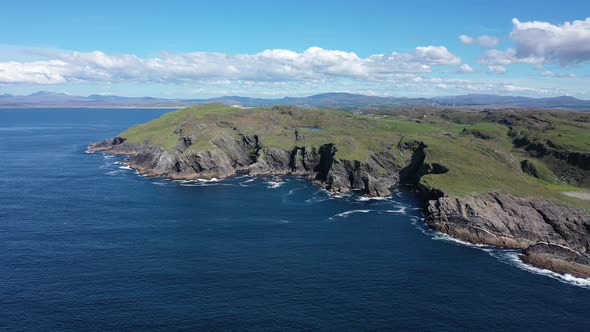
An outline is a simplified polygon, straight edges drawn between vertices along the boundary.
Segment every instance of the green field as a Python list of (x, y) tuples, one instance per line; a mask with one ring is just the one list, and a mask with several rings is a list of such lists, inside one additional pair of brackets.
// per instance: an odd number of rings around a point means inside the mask
[[(242, 109), (212, 104), (203, 106), (192, 107), (169, 113), (151, 122), (133, 127), (121, 134), (130, 142), (149, 142), (169, 150), (175, 149), (182, 137), (190, 137), (193, 143), (184, 153), (193, 153), (211, 148), (211, 140), (219, 136), (258, 135), (261, 146), (274, 147), (290, 151), (296, 146), (317, 146), (328, 143), (336, 144), (337, 158), (363, 162), (372, 154), (388, 150), (395, 155), (402, 165), (409, 163), (412, 153), (397, 146), (402, 141), (418, 141), (427, 144), (425, 163), (445, 165), (450, 170), (443, 174), (425, 174), (419, 181), (427, 187), (439, 189), (450, 195), (463, 196), (492, 191), (508, 192), (520, 196), (534, 196), (558, 199), (575, 206), (588, 207), (588, 202), (562, 195), (562, 191), (584, 191), (590, 188), (589, 164), (572, 164), (559, 156), (573, 154), (590, 155), (590, 112), (514, 110), (475, 111), (463, 109), (415, 108), (384, 110), (369, 114), (360, 115), (342, 111), (288, 107)], [(525, 172), (521, 164), (525, 159), (528, 167)], [(530, 150), (533, 145), (538, 150)]]

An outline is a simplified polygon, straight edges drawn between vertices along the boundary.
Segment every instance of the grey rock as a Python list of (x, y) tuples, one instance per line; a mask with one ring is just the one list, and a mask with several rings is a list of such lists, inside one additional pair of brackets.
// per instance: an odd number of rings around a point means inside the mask
[(319, 146), (296, 146), (289, 151), (262, 145), (257, 136), (245, 136), (241, 135), (237, 138), (228, 134), (216, 138), (210, 142), (212, 148), (202, 151), (193, 151), (189, 148), (193, 145), (194, 138), (181, 136), (175, 150), (167, 150), (154, 146), (147, 142), (139, 144), (129, 142), (122, 138), (111, 139), (93, 144), (88, 149), (92, 152), (101, 151), (112, 154), (128, 155), (127, 164), (141, 173), (150, 176), (161, 176), (174, 179), (225, 178), (240, 172), (246, 172), (252, 175), (282, 175), (291, 174), (306, 177), (332, 192), (344, 193), (354, 191), (371, 196), (390, 196), (390, 188), (398, 184), (400, 167), (394, 155), (390, 153), (382, 153), (371, 155), (366, 161), (344, 160), (335, 158), (337, 147), (332, 144), (326, 144)]
[[(544, 253), (538, 250), (534, 251), (534, 255), (548, 257), (549, 253), (556, 254), (550, 257), (554, 260), (564, 256), (560, 250), (564, 248), (579, 255), (586, 255), (590, 249), (590, 219), (584, 211), (566, 206), (562, 203), (550, 200), (534, 198), (522, 198), (500, 193), (490, 193), (481, 195), (462, 198), (445, 196), (428, 202), (426, 222), (430, 227), (459, 239), (473, 243), (486, 244), (510, 248), (527, 249), (541, 243), (548, 243), (552, 244)], [(572, 265), (569, 273), (580, 275), (579, 268), (574, 268), (570, 260), (560, 260), (564, 266)], [(575, 263), (590, 266), (590, 261), (584, 260)], [(541, 264), (541, 259), (536, 259), (537, 265)]]

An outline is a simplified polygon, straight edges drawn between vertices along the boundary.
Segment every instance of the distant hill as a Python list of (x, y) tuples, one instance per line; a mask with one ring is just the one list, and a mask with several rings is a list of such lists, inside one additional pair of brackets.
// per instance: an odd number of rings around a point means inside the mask
[(467, 94), (469, 95), (464, 95), (432, 98), (431, 100), (435, 101), (441, 104), (450, 106), (454, 105), (459, 106), (476, 106), (487, 105), (510, 106), (514, 106), (532, 108), (571, 108), (575, 109), (584, 108), (590, 108), (590, 100), (582, 100), (569, 96), (563, 96), (547, 98), (535, 98), (516, 96), (505, 96), (485, 94)]
[(111, 107), (115, 108), (134, 107), (168, 107), (172, 108), (209, 103), (217, 103), (229, 105), (237, 105), (245, 107), (259, 107), (281, 105), (346, 109), (353, 110), (357, 108), (368, 109), (377, 109), (390, 107), (411, 106), (509, 106), (529, 108), (551, 108), (590, 109), (590, 101), (577, 99), (569, 96), (564, 96), (548, 98), (533, 98), (517, 96), (505, 96), (485, 94), (475, 94), (430, 98), (383, 97), (345, 93), (326, 93), (303, 97), (287, 97), (276, 99), (253, 98), (238, 96), (225, 96), (206, 99), (168, 99), (148, 97), (129, 97), (110, 95), (102, 95), (78, 96), (54, 92), (40, 91), (29, 95), (16, 95), (4, 94), (0, 95), (0, 108), (60, 107), (67, 108), (82, 108)]

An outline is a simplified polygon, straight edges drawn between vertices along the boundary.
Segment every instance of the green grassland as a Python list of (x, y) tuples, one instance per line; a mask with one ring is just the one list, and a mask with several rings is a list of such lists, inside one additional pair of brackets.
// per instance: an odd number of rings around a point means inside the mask
[[(399, 141), (421, 141), (427, 145), (425, 163), (438, 163), (450, 169), (446, 174), (425, 174), (420, 180), (424, 186), (439, 189), (450, 195), (462, 196), (493, 191), (507, 192), (520, 196), (534, 196), (558, 199), (572, 205), (588, 208), (588, 202), (562, 195), (562, 191), (589, 190), (589, 171), (577, 166), (573, 168), (550, 156), (536, 157), (527, 152), (525, 147), (515, 145), (515, 140), (525, 137), (529, 143), (539, 142), (552, 148), (569, 152), (590, 153), (590, 112), (514, 110), (479, 111), (464, 109), (416, 108), (384, 110), (362, 115), (342, 111), (285, 107), (242, 109), (212, 104), (188, 108), (167, 114), (156, 120), (130, 128), (120, 135), (131, 142), (149, 142), (170, 150), (177, 148), (180, 137), (191, 137), (193, 144), (184, 153), (192, 153), (210, 148), (212, 139), (222, 136), (257, 135), (261, 145), (289, 150), (296, 146), (317, 146), (333, 142), (337, 148), (336, 158), (364, 161), (372, 154), (386, 150), (392, 153), (403, 163), (409, 163), (412, 152), (398, 148)], [(520, 168), (524, 159), (535, 169), (534, 176)], [(565, 168), (575, 175), (568, 178), (561, 175)]]

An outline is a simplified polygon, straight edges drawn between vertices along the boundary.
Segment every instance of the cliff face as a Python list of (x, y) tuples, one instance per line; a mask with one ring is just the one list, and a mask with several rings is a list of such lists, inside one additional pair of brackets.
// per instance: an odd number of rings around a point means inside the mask
[(111, 154), (128, 155), (128, 166), (148, 176), (160, 176), (176, 179), (223, 178), (234, 175), (238, 172), (246, 172), (252, 175), (281, 175), (292, 174), (307, 177), (331, 192), (342, 193), (353, 191), (370, 196), (389, 196), (391, 188), (398, 183), (400, 167), (394, 153), (382, 152), (371, 155), (363, 162), (336, 158), (337, 147), (333, 144), (325, 144), (318, 146), (295, 146), (292, 150), (287, 151), (272, 147), (263, 147), (257, 136), (245, 136), (240, 134), (238, 138), (228, 135), (211, 140), (212, 148), (202, 151), (190, 151), (191, 143), (190, 138), (183, 139), (174, 151), (167, 151), (147, 143), (138, 144), (126, 142), (124, 138), (118, 137), (90, 145), (89, 152), (102, 151)]
[(532, 265), (562, 273), (568, 273), (581, 277), (590, 277), (590, 218), (582, 211), (554, 201), (530, 198), (521, 198), (499, 193), (491, 193), (472, 197), (461, 198), (451, 197), (442, 197), (428, 202), (426, 222), (430, 227), (459, 239), (473, 243), (486, 244), (504, 247), (525, 249), (522, 260)]

